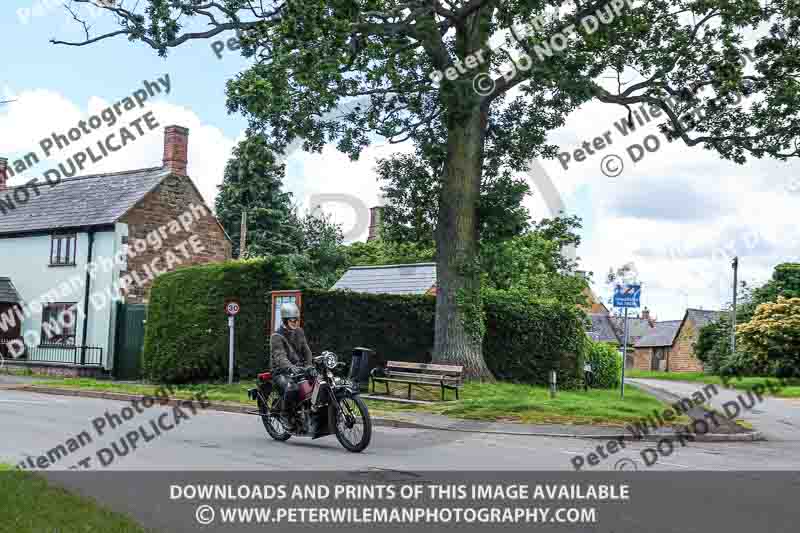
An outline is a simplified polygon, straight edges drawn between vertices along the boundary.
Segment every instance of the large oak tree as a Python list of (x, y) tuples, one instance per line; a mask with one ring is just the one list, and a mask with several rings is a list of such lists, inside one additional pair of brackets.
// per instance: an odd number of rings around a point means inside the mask
[[(161, 54), (190, 40), (216, 38), (227, 30), (240, 29), (258, 63), (227, 83), (228, 107), (245, 115), (255, 131), (268, 131), (277, 151), (299, 136), (308, 150), (320, 150), (328, 142), (354, 157), (378, 135), (395, 142), (429, 143), (430, 136), (444, 135), (442, 182), (436, 234), (439, 283), (434, 354), (438, 361), (465, 364), (470, 376), (488, 376), (479, 340), (468, 332), (457, 299), (478, 292), (479, 274), (474, 266), (478, 240), (477, 210), (482, 174), (487, 165), (522, 170), (532, 157), (553, 157), (556, 147), (546, 143), (547, 132), (562, 125), (566, 117), (591, 98), (632, 111), (643, 105), (659, 109), (664, 132), (690, 146), (701, 146), (737, 162), (766, 155), (783, 159), (797, 156), (800, 52), (798, 45), (798, 0), (567, 0), (275, 0), (162, 0), (120, 1), (105, 7), (97, 0), (74, 0), (73, 5), (93, 3), (116, 15), (119, 26), (97, 35), (86, 27), (86, 38), (77, 43), (54, 39), (54, 43), (82, 46), (118, 36), (149, 45)], [(609, 20), (612, 6), (620, 13), (588, 34), (580, 22), (600, 9)], [(324, 114), (346, 103), (340, 118), (324, 119)], [(756, 61), (747, 68), (740, 59), (751, 51)], [(533, 61), (518, 60), (526, 52)]]

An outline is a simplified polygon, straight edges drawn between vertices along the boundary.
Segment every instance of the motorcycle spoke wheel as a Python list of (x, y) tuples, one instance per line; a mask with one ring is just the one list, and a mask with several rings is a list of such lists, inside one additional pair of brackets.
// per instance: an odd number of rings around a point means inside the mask
[(352, 452), (359, 452), (364, 450), (368, 446), (371, 439), (371, 419), (366, 405), (361, 398), (357, 397), (354, 398), (346, 397), (339, 401), (340, 411), (337, 413), (334, 408), (335, 430), (337, 438), (346, 449)]
[(281, 441), (287, 441), (291, 436), (281, 421), (278, 415), (280, 407), (280, 397), (276, 389), (274, 388), (266, 400), (269, 409), (266, 408), (263, 402), (259, 399), (259, 409), (263, 414), (262, 421), (267, 432), (274, 440)]

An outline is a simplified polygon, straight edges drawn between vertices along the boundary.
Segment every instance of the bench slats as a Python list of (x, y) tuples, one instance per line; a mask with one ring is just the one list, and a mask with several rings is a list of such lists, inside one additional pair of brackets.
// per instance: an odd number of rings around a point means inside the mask
[(461, 379), (455, 376), (451, 376), (427, 374), (406, 372), (392, 371), (390, 370), (386, 372), (387, 377), (395, 377), (415, 379), (428, 380), (436, 382), (443, 381), (458, 381)]
[[(405, 383), (412, 384), (427, 385), (431, 385), (440, 386), (440, 382), (429, 383), (425, 382), (421, 382), (414, 380), (387, 378), (377, 377), (372, 379), (379, 383), (388, 382)], [(446, 387), (460, 387), (463, 385), (460, 383), (451, 383), (445, 382), (444, 385)]]
[(395, 361), (388, 361), (386, 366), (388, 369), (395, 368), (413, 370), (434, 371), (442, 373), (459, 375), (463, 373), (463, 366), (434, 364), (415, 363)]

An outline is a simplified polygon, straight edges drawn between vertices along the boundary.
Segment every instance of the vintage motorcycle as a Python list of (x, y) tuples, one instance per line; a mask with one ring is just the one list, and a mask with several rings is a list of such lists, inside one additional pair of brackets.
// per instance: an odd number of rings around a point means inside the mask
[(358, 385), (347, 379), (335, 376), (333, 371), (343, 365), (334, 353), (327, 351), (313, 358), (313, 373), (306, 369), (292, 376), (298, 387), (298, 400), (291, 415), (291, 428), (286, 428), (280, 418), (280, 390), (272, 384), (272, 372), (258, 374), (257, 388), (249, 389), (249, 397), (258, 403), (259, 413), (267, 433), (276, 441), (286, 441), (292, 436), (306, 436), (314, 439), (328, 435), (335, 434), (342, 446), (352, 452), (360, 452), (367, 448), (371, 440), (372, 424), (368, 408), (361, 398)]

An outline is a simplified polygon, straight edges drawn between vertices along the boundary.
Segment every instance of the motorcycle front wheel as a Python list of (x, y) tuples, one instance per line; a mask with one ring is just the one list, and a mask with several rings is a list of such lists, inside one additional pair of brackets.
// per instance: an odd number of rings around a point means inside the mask
[(264, 403), (260, 396), (258, 400), (259, 410), (262, 414), (261, 419), (268, 434), (276, 441), (287, 441), (291, 436), (284, 426), (279, 417), (280, 395), (277, 388), (273, 388), (266, 400), (269, 405), (269, 409)]
[(330, 420), (337, 438), (342, 446), (350, 452), (358, 453), (366, 449), (370, 442), (372, 429), (371, 419), (367, 406), (359, 396), (352, 397), (347, 396), (339, 400), (339, 410), (331, 403), (330, 408)]

